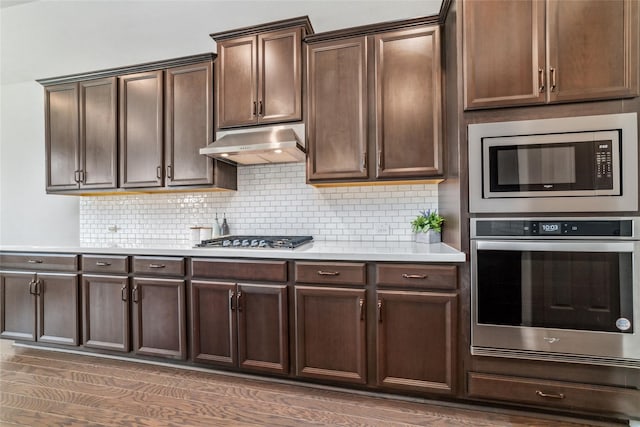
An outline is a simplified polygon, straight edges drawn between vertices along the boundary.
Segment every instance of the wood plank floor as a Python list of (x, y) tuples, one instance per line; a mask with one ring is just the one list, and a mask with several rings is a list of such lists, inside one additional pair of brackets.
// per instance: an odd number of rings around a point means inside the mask
[(508, 414), (367, 396), (356, 394), (198, 371), (13, 346), (11, 341), (0, 340), (0, 426), (279, 426), (303, 426), (310, 425), (353, 426), (554, 426), (571, 427), (590, 424), (554, 421), (521, 414)]

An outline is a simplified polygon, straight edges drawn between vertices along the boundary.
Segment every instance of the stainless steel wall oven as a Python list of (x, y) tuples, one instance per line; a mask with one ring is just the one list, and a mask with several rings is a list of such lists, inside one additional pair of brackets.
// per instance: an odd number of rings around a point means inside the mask
[(468, 126), (470, 213), (514, 212), (601, 212), (606, 211), (629, 212), (638, 210), (638, 154), (637, 113), (604, 115), (478, 124)]
[(555, 218), (479, 219), (471, 219), (472, 305), (472, 354), (633, 367), (640, 368), (640, 294), (638, 257), (640, 221), (636, 218)]

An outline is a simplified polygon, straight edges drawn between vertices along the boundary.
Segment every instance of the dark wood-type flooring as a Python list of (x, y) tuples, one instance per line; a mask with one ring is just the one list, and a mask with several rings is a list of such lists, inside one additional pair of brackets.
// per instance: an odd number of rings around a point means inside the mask
[(192, 370), (13, 346), (11, 341), (0, 340), (0, 426), (221, 426), (302, 426), (306, 425), (379, 426), (576, 426), (585, 424), (562, 422), (519, 414), (508, 414), (368, 396), (350, 393)]

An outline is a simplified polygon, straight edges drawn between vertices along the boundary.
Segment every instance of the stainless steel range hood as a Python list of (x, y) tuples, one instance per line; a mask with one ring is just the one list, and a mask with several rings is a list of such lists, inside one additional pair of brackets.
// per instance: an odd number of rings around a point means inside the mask
[(300, 162), (305, 161), (304, 132), (304, 124), (295, 124), (291, 125), (281, 125), (265, 127), (258, 129), (247, 129), (217, 132), (217, 140), (200, 150), (200, 154), (219, 159), (233, 161), (242, 165), (264, 164), (269, 163)]

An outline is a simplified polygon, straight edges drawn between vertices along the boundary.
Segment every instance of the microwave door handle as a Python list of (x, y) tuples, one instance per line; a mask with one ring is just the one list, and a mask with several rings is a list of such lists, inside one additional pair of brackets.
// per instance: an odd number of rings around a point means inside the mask
[(475, 240), (475, 247), (479, 250), (527, 251), (542, 251), (547, 252), (551, 251), (562, 252), (625, 252), (633, 253), (636, 242), (632, 241), (622, 241), (616, 242), (591, 240), (575, 241), (494, 241)]

